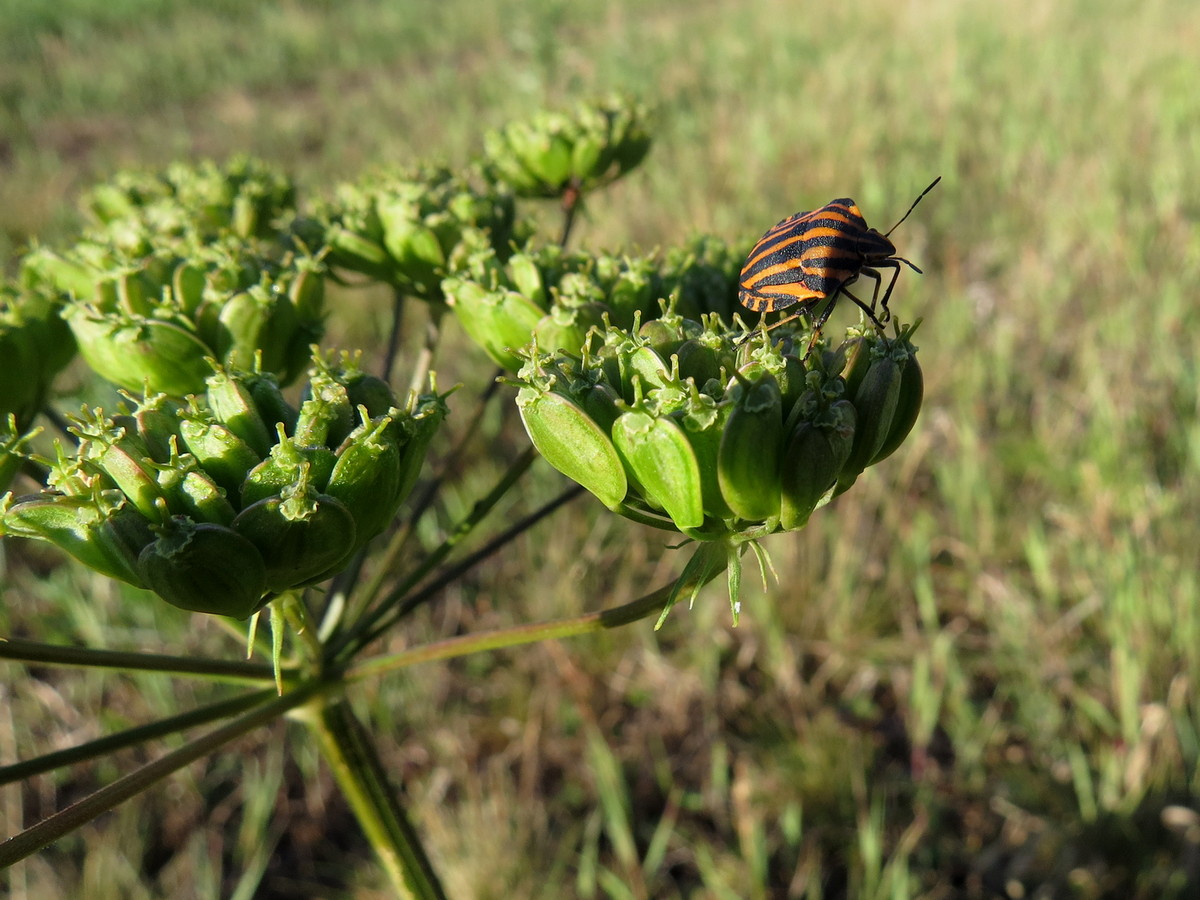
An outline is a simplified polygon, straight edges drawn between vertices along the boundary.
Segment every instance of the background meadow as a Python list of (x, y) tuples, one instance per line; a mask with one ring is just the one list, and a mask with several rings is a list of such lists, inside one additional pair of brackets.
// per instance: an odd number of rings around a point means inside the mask
[[(311, 198), (380, 165), (471, 161), (486, 128), (620, 89), (657, 105), (656, 144), (639, 172), (591, 200), (572, 240), (601, 249), (669, 247), (700, 231), (749, 244), (780, 217), (848, 195), (885, 231), (937, 174), (943, 181), (893, 237), (925, 275), (903, 274), (892, 305), (904, 319), (925, 318), (917, 337), (927, 381), (923, 416), (908, 443), (798, 533), (767, 540), (780, 581), (749, 588), (736, 630), (719, 586), (654, 632), (647, 621), (606, 635), (426, 665), (377, 683), (359, 699), (453, 897), (723, 898), (1188, 897), (1200, 893), (1200, 229), (1200, 7), (1186, 0), (839, 3), (712, 0), (436, 0), (252, 3), (235, 0), (0, 0), (0, 264), (10, 269), (24, 246), (71, 239), (80, 191), (120, 169), (247, 152), (288, 168)], [(201, 764), (0, 876), (0, 894), (24, 898), (283, 897), (367, 898), (385, 895), (368, 848), (302, 732), (282, 723)], [(683, 565), (659, 534), (614, 517), (585, 496), (542, 523), (446, 593), (396, 643), (609, 607), (659, 586)], [(5, 545), (0, 633), (95, 646), (237, 656), (239, 644), (213, 625), (64, 565), (47, 549)], [(0, 679), (0, 762), (22, 759), (215, 698), (220, 687), (151, 677), (4, 665)], [(497, 403), (425, 531), (432, 544), (526, 445), (511, 403)], [(139, 762), (132, 750), (106, 763), (0, 789), (0, 832), (7, 836)], [(390, 298), (347, 289), (330, 303), (330, 342), (377, 351)], [(482, 391), (493, 364), (453, 333), (438, 360), (439, 383)], [(544, 464), (489, 522), (496, 532), (564, 487)], [(467, 423), (451, 411), (441, 450)]]

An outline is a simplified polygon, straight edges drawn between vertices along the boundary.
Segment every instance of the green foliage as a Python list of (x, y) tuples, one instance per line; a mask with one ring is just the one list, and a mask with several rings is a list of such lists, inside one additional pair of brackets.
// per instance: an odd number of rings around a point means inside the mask
[[(53, 33), (5, 27), (0, 61), (1, 256), (11, 261), (32, 233), (54, 242), (74, 230), (71, 197), (133, 159), (154, 167), (197, 148), (212, 157), (245, 150), (292, 168), (304, 183), (327, 186), (374, 162), (474, 155), (482, 130), (589, 93), (625, 88), (661, 101), (655, 149), (643, 173), (594, 198), (577, 234), (594, 246), (676, 247), (695, 230), (743, 243), (781, 216), (849, 193), (882, 231), (933, 173), (945, 181), (897, 237), (926, 275), (902, 278), (892, 305), (907, 319), (921, 314), (926, 406), (910, 440), (802, 531), (770, 546), (781, 580), (732, 633), (719, 603), (701, 603), (654, 634), (634, 628), (549, 650), (430, 665), (379, 684), (368, 715), (457, 896), (597, 896), (642, 878), (649, 896), (921, 896), (1012, 888), (1058, 896), (1187, 897), (1200, 727), (1200, 589), (1195, 566), (1199, 447), (1196, 202), (1195, 4), (1187, 4), (825, 5), (817, 24), (784, 4), (534, 2), (391, 4), (92, 4), (15, 6), (24, 15), (62, 8)], [(369, 894), (379, 883), (355, 849), (329, 857), (348, 831), (337, 803), (296, 800), (317, 777), (311, 755), (283, 767), (266, 740), (183, 775), (178, 792), (157, 790), (27, 865), (23, 879), (41, 896), (77, 894), (84, 867), (99, 896), (221, 894), (286, 832), (293, 835), (264, 874), (264, 892)], [(657, 570), (661, 536), (586, 510), (539, 526), (413, 631), (412, 641), (598, 607), (597, 598), (635, 596)], [(146, 634), (194, 656), (227, 647), (219, 633), (95, 579), (33, 554), (9, 562), (0, 626), (98, 646), (140, 646)], [(23, 756), (65, 743), (100, 709), (108, 727), (155, 718), (210, 689), (138, 675), (38, 673), (54, 691), (8, 692)], [(444, 497), (443, 524), (469, 508), (519, 441), (494, 411), (478, 422), (488, 451)], [(444, 383), (477, 378), (485, 358), (465, 342), (438, 365)], [(40, 786), (60, 799), (117, 774), (81, 768)], [(496, 510), (515, 518), (557, 489), (548, 476)], [(603, 765), (586, 719), (593, 716), (615, 765)], [(429, 520), (413, 540), (435, 543), (440, 525)], [(365, 309), (356, 293), (336, 292), (345, 309)], [(274, 36), (248, 51), (246, 34)], [(373, 307), (359, 330), (380, 329)]]

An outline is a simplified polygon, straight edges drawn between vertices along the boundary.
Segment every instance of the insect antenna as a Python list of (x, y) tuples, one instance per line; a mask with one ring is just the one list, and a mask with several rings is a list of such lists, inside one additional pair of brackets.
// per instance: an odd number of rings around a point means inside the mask
[(889, 231), (884, 234), (884, 238), (890, 236), (891, 232), (906, 220), (926, 194), (927, 194), (941, 181), (941, 176), (938, 176), (916, 199), (904, 215)]

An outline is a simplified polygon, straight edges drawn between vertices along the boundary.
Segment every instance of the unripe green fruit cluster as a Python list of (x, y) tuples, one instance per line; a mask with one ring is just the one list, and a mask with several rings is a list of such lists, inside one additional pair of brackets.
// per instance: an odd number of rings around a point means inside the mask
[(88, 365), (107, 380), (128, 390), (147, 389), (176, 396), (203, 392), (210, 357), (240, 369), (258, 365), (276, 375), (286, 386), (305, 370), (311, 345), (322, 337), (325, 267), (319, 259), (289, 253), (279, 262), (256, 252), (252, 245), (239, 242), (210, 244), (182, 256), (170, 248), (135, 259), (104, 257), (85, 262), (78, 251), (66, 258), (44, 253), (35, 260), (40, 275), (71, 295), (62, 312)]
[(219, 369), (208, 378), (206, 397), (179, 402), (163, 394), (149, 395), (113, 416), (87, 408), (72, 422), (79, 446), (70, 454), (59, 443), (56, 460), (41, 460), (50, 467), (49, 489), (40, 494), (0, 502), (0, 533), (49, 541), (97, 571), (150, 590), (183, 609), (246, 618), (274, 594), (319, 581), (339, 571), (364, 544), (387, 526), (416, 481), (429, 441), (447, 411), (441, 395), (412, 396), (402, 410), (385, 382), (363, 373), (352, 359), (336, 364), (317, 356), (310, 371), (307, 396), (298, 411), (288, 404), (271, 375)]
[(517, 218), (513, 196), (503, 189), (473, 187), (463, 178), (441, 167), (391, 175), (372, 176), (358, 183), (339, 186), (335, 200), (321, 207), (315, 220), (301, 225), (300, 232), (313, 229), (312, 240), (321, 240), (329, 246), (329, 262), (336, 268), (358, 273), (391, 285), (413, 296), (440, 302), (442, 280), (459, 269), (469, 255), (486, 249), (506, 258), (512, 246), (528, 239), (531, 226)]
[(635, 334), (611, 327), (576, 356), (565, 352), (532, 353), (520, 373), (519, 410), (533, 443), (551, 464), (595, 494), (606, 506), (633, 519), (676, 530), (696, 540), (751, 538), (804, 526), (814, 510), (848, 488), (863, 470), (893, 452), (910, 432), (920, 408), (923, 386), (909, 328), (890, 338), (876, 332), (854, 333), (836, 349), (817, 348), (805, 361), (794, 349), (808, 346), (804, 334), (750, 338), (711, 315), (701, 322), (668, 315), (642, 326)]
[(649, 112), (645, 105), (618, 98), (603, 101), (579, 103), (571, 112), (544, 112), (527, 121), (515, 122), (484, 135), (485, 175), (495, 182), (505, 184), (520, 197), (558, 198), (569, 190), (585, 193), (611, 183), (638, 165), (650, 150), (651, 138), (648, 126)]
[[(42, 405), (53, 379), (74, 358), (75, 346), (71, 333), (59, 315), (59, 304), (45, 293), (32, 290), (18, 281), (0, 286), (0, 436), (26, 428)], [(16, 424), (11, 428), (6, 424), (10, 414)], [(0, 480), (0, 491), (5, 487)]]
[(284, 173), (260, 160), (239, 156), (222, 165), (210, 161), (194, 164), (174, 163), (161, 173), (121, 172), (90, 190), (80, 204), (93, 223), (89, 239), (139, 253), (179, 238), (202, 242), (228, 234), (243, 239), (272, 239), (295, 211), (296, 193), (294, 182)]
[(469, 261), (463, 273), (442, 282), (445, 295), (464, 331), (499, 365), (513, 374), (523, 365), (521, 350), (533, 339), (542, 352), (562, 350), (578, 354), (592, 328), (634, 329), (636, 322), (649, 322), (667, 312), (695, 320), (714, 312), (724, 321), (731, 321), (737, 303), (736, 279), (744, 256), (716, 238), (698, 239), (665, 255), (619, 256), (567, 252), (555, 245), (524, 248), (502, 262), (492, 253), (478, 254)]

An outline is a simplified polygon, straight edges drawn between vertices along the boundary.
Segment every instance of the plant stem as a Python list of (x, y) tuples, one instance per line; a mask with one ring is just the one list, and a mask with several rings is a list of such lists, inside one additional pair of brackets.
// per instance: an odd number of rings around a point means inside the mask
[(289, 693), (265, 703), (244, 715), (147, 764), (31, 827), (0, 843), (0, 869), (19, 861), (147, 789), (167, 776), (258, 727), (311, 700), (323, 692), (342, 687), (341, 683), (313, 681), (304, 684)]
[[(331, 648), (331, 655), (345, 655), (340, 652), (349, 645), (351, 655), (376, 637), (387, 625), (379, 625), (385, 620), (389, 623), (395, 619), (387, 619), (388, 614), (414, 585), (447, 556), (490, 512), (536, 459), (536, 453), (531, 446), (516, 460), (489, 494), (475, 503), (467, 516), (431, 555), (420, 564), (416, 570), (408, 575), (398, 587), (390, 592), (375, 606), (358, 618), (352, 627)], [(391, 561), (392, 546), (389, 546), (387, 556), (373, 579), (365, 589), (370, 598), (378, 592)]]
[[(356, 622), (355, 634), (361, 631), (362, 617), (357, 611), (370, 609), (406, 548), (415, 531), (415, 525), (431, 505), (448, 473), (458, 463), (467, 444), (475, 437), (482, 422), (484, 409), (499, 387), (498, 379), (504, 372), (499, 369), (477, 401), (474, 411), (467, 418), (468, 426), (458, 437), (452, 449), (445, 455), (433, 477), (415, 494), (407, 517), (391, 537), (383, 551), (372, 560), (374, 574), (362, 589), (351, 592), (361, 572), (365, 554), (360, 553), (348, 569), (336, 577), (330, 589), (326, 618), (321, 627), (321, 638), (335, 648), (343, 645), (341, 621)], [(528, 468), (533, 459), (532, 449), (527, 460), (518, 460), (514, 467)], [(423, 574), (415, 579), (410, 575), (406, 583), (415, 584)], [(471, 518), (476, 519), (477, 506), (473, 509)], [(444, 556), (449, 549), (434, 551)], [(353, 609), (346, 609), (352, 603)]]
[(384, 768), (370, 736), (342, 698), (322, 704), (315, 715), (303, 717), (317, 738), (322, 752), (340, 788), (350, 804), (367, 838), (376, 852), (398, 898), (405, 900), (446, 900), (446, 896), (427, 856), (388, 782)]
[(386, 382), (390, 382), (391, 375), (398, 349), (406, 297), (405, 293), (397, 286), (393, 289), (392, 322), (384, 352), (384, 357), (381, 367), (381, 378)]
[(123, 730), (79, 745), (0, 767), (0, 785), (16, 782), (59, 768), (92, 760), (113, 752), (190, 728), (227, 718), (247, 710), (276, 696), (275, 690), (269, 688), (244, 694), (154, 722)]
[[(560, 494), (537, 509), (519, 519), (480, 548), (441, 573), (419, 591), (406, 596), (398, 590), (388, 596), (403, 597), (396, 611), (396, 619), (402, 617), (431, 599), (447, 585), (456, 581), (465, 573), (563, 505), (581, 495), (586, 489), (577, 484), (566, 489)], [(410, 584), (406, 590), (412, 589)]]
[(563, 212), (563, 225), (560, 237), (559, 246), (565, 249), (567, 245), (578, 210), (582, 204), (582, 194), (577, 180), (573, 180), (563, 194), (561, 201), (561, 208)]
[(390, 593), (380, 608), (390, 609), (390, 615), (378, 617), (370, 629), (364, 629), (354, 644), (350, 656), (355, 654), (381, 635), (395, 623), (421, 605), (427, 602), (447, 585), (457, 580), (466, 572), (523, 533), (538, 521), (581, 494), (584, 489), (576, 484), (538, 509), (517, 521), (478, 550), (442, 572), (420, 590), (410, 594), (405, 593), (412, 588), (411, 579), (407, 579), (404, 585)]
[[(484, 651), (597, 632), (625, 625), (659, 612), (676, 586), (670, 583), (628, 604), (573, 618), (517, 626), (453, 638), (366, 660), (350, 667), (346, 674), (346, 682), (356, 682), (423, 662), (453, 658)], [(718, 575), (719, 571), (704, 574), (707, 581)]]
[[(51, 645), (14, 638), (6, 640), (0, 638), (0, 659), (7, 659), (61, 666), (109, 668), (128, 670), (164, 672), (177, 675), (229, 681), (273, 681), (275, 676), (272, 666), (246, 662), (143, 653), (134, 651), (118, 651)], [(295, 675), (294, 669), (284, 669), (284, 676)]]
[(419, 395), (427, 390), (427, 383), (434, 361), (441, 333), (441, 324), (445, 311), (443, 303), (427, 303), (428, 316), (425, 326), (425, 334), (421, 349), (412, 369), (410, 381), (410, 391)]

